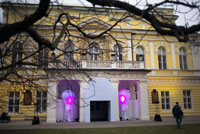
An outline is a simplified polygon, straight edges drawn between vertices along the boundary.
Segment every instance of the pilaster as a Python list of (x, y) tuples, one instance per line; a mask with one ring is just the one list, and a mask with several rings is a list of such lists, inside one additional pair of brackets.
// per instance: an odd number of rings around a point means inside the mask
[(85, 89), (87, 84), (88, 83), (84, 81), (80, 81), (79, 85), (80, 83), (80, 113), (79, 122), (85, 122), (85, 106), (87, 105), (84, 100), (85, 100)]
[(119, 85), (119, 81), (112, 81), (113, 86), (115, 91), (115, 95), (116, 109), (116, 121), (120, 121), (119, 116), (119, 100), (118, 95), (119, 97), (118, 93), (119, 91), (118, 87)]
[(140, 112), (140, 119), (143, 120), (150, 120), (149, 113), (149, 107), (148, 94), (147, 85), (147, 81), (140, 81), (140, 90), (138, 91), (139, 93), (138, 92), (139, 96), (140, 108), (141, 111)]
[(47, 101), (48, 99), (47, 103), (48, 107), (47, 105), (47, 122), (53, 123), (56, 122), (56, 91), (57, 83), (54, 82), (52, 83), (49, 82), (48, 85), (48, 92)]
[(151, 60), (150, 58), (151, 62), (151, 68), (154, 69), (155, 68), (154, 55), (154, 49), (153, 42), (150, 42), (150, 56)]
[(172, 65), (173, 69), (176, 69), (176, 61), (175, 48), (174, 43), (171, 43), (171, 47), (172, 59)]

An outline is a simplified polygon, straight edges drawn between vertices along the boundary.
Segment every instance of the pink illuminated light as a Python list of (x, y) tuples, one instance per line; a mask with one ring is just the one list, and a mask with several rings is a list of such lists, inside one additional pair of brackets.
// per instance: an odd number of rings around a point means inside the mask
[(120, 96), (120, 101), (121, 103), (125, 103), (126, 101), (126, 97), (123, 95)]
[(73, 96), (70, 96), (66, 98), (66, 103), (70, 105), (72, 105), (74, 100)]

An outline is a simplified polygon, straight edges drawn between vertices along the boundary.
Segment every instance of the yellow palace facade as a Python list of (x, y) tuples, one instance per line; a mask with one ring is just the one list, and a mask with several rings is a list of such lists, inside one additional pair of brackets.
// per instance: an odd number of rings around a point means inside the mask
[[(36, 113), (41, 119), (45, 119), (47, 122), (74, 121), (86, 122), (97, 121), (114, 121), (138, 119), (141, 120), (148, 120), (156, 114), (163, 116), (172, 116), (172, 109), (174, 104), (178, 101), (182, 108), (185, 116), (200, 115), (200, 48), (193, 42), (179, 42), (175, 37), (159, 35), (149, 24), (136, 16), (130, 16), (127, 12), (117, 9), (70, 6), (53, 6), (47, 18), (44, 18), (35, 24), (38, 32), (47, 39), (51, 40), (61, 32), (62, 24), (57, 23), (57, 29), (54, 31), (53, 27), (60, 14), (64, 12), (66, 16), (61, 17), (61, 22), (65, 23), (69, 17), (71, 23), (77, 25), (83, 31), (89, 35), (97, 36), (114, 25), (112, 29), (98, 38), (92, 39), (86, 37), (76, 28), (71, 25), (66, 28), (65, 32), (69, 38), (62, 37), (58, 44), (58, 48), (53, 52), (44, 48), (40, 53), (38, 60), (28, 59), (33, 62), (40, 62), (45, 63), (40, 67), (34, 68), (35, 74), (31, 68), (28, 71), (36, 76), (44, 74), (41, 68), (45, 70), (48, 74), (48, 80), (41, 80), (37, 83), (44, 88), (41, 89), (31, 88), (27, 85), (17, 84), (11, 84), (5, 81), (0, 83), (0, 91), (2, 100), (0, 104), (0, 112), (6, 112), (11, 116), (11, 120), (23, 120), (32, 118)], [(18, 21), (16, 15), (26, 15), (30, 14), (36, 5), (21, 5), (23, 10), (19, 14), (11, 10), (9, 12), (3, 8), (3, 19), (4, 23), (10, 23)], [(13, 51), (18, 50), (29, 51), (37, 48), (37, 42), (26, 40), (23, 45), (23, 36), (13, 47)], [(175, 22), (177, 18), (173, 13), (173, 9), (157, 9), (157, 12), (164, 14), (165, 17)], [(23, 53), (16, 53), (16, 58), (12, 58), (7, 62), (17, 61), (24, 56)], [(46, 62), (51, 59), (52, 55), (58, 57), (59, 62)], [(27, 66), (19, 65), (16, 69), (27, 69)], [(196, 41), (198, 37), (195, 33), (191, 38)], [(26, 45), (30, 47), (27, 50)], [(120, 22), (115, 25), (116, 21)]]

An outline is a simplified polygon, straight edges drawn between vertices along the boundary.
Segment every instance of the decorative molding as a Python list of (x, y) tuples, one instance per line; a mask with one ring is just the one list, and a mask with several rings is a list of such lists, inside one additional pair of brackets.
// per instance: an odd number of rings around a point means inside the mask
[(95, 23), (99, 24), (100, 27), (100, 25), (104, 27), (102, 28), (107, 28), (111, 27), (111, 25), (95, 17), (94, 17), (90, 19), (80, 23), (78, 26), (82, 27), (86, 27), (90, 25), (88, 24)]
[(173, 69), (176, 69), (176, 65), (177, 67), (176, 63), (176, 59), (175, 48), (174, 43), (171, 43), (171, 49), (172, 59), (172, 63)]
[(190, 86), (192, 85), (197, 86), (193, 84), (198, 84), (199, 86), (200, 82), (200, 77), (149, 77), (148, 80), (148, 85), (171, 85), (169, 86), (174, 85), (179, 85), (183, 86), (186, 85), (190, 85)]
[[(73, 70), (66, 70), (64, 71), (60, 70), (56, 70), (59, 72), (55, 73), (55, 71), (49, 71), (49, 78), (51, 78), (50, 81), (57, 81), (63, 79), (71, 79), (83, 81), (88, 81), (96, 77), (103, 77), (111, 81), (128, 80), (132, 80), (147, 81), (147, 72), (135, 71), (102, 71), (86, 71), (82, 72), (76, 71), (70, 72)], [(62, 76), (60, 75), (61, 73), (62, 75)], [(87, 77), (88, 76), (90, 77)]]
[(153, 42), (150, 42), (150, 54), (151, 60), (150, 58), (151, 62), (151, 68), (155, 68), (154, 54), (154, 48), (155, 44), (154, 46)]

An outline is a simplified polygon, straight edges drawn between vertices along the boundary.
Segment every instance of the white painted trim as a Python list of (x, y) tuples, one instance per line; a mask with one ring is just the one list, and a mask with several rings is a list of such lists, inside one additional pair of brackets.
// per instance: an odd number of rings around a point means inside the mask
[(172, 65), (173, 69), (176, 69), (176, 61), (175, 48), (174, 43), (171, 43), (171, 47), (172, 59)]
[(140, 105), (140, 113), (139, 111), (140, 115), (140, 119), (143, 120), (148, 120), (150, 119), (149, 114), (149, 102), (148, 97), (147, 82), (145, 81), (140, 81), (139, 85), (140, 83), (140, 86), (138, 92), (138, 97), (140, 98), (138, 98)]
[(80, 111), (79, 122), (85, 122), (85, 107), (88, 105), (84, 102), (85, 96), (85, 92), (87, 83), (84, 81), (80, 81)]
[(132, 60), (132, 56), (131, 49), (134, 49), (132, 48), (131, 47), (131, 40), (127, 40), (128, 48), (131, 48), (129, 49), (128, 50), (128, 60), (132, 61), (130, 60)]
[[(109, 116), (109, 121), (115, 121), (119, 120), (115, 117), (117, 117), (116, 106), (116, 96), (114, 88), (112, 84), (109, 80), (102, 77), (97, 77), (95, 78), (87, 84), (85, 92), (85, 103), (90, 104), (91, 101), (109, 101), (110, 103), (110, 109), (109, 113), (110, 117)], [(90, 112), (90, 105), (87, 105), (85, 108), (85, 122), (91, 122)]]
[(115, 96), (116, 106), (116, 121), (120, 121), (119, 116), (119, 100), (118, 96), (119, 90), (118, 92), (119, 81), (113, 81), (112, 84), (114, 88), (115, 92)]
[(49, 91), (47, 98), (47, 102), (48, 106), (47, 107), (47, 122), (51, 123), (55, 123), (56, 121), (56, 100), (55, 102), (56, 98), (56, 93), (57, 83), (48, 83), (48, 93)]
[(155, 68), (154, 54), (154, 46), (153, 42), (150, 42), (150, 56), (151, 60), (150, 58), (151, 64), (151, 68)]

